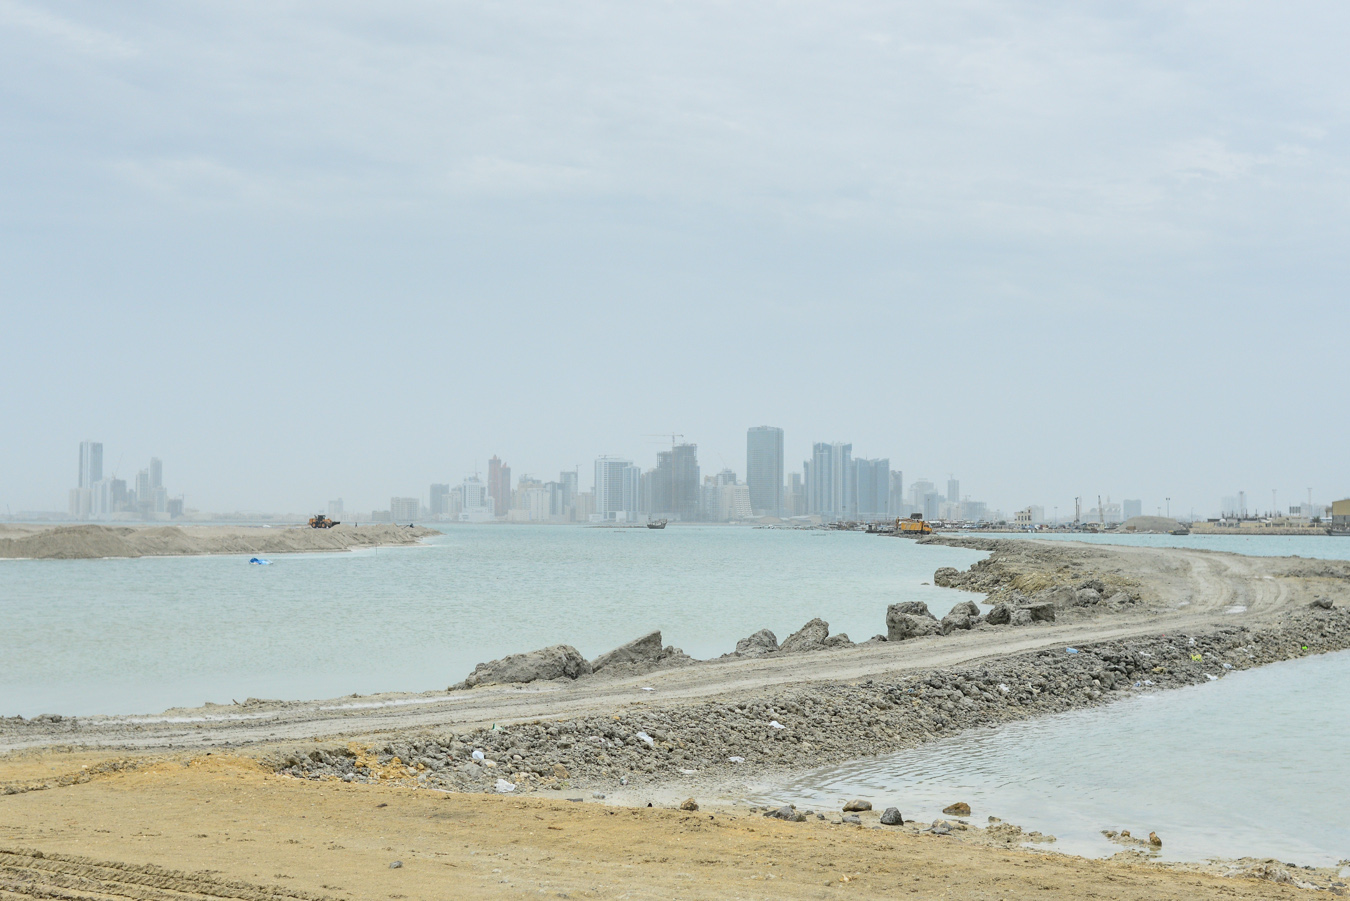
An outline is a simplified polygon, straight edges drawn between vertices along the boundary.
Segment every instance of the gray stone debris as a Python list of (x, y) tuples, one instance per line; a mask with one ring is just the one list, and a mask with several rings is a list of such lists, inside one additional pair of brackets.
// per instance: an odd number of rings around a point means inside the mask
[(782, 642), (779, 648), (779, 653), (794, 653), (821, 649), (826, 646), (825, 642), (829, 635), (828, 623), (819, 618), (814, 618)]
[(805, 822), (807, 817), (803, 814), (798, 812), (790, 805), (766, 812), (762, 815), (767, 818), (773, 818), (783, 820), (789, 822)]
[(854, 799), (846, 802), (841, 809), (845, 812), (853, 812), (870, 811), (873, 805), (868, 801), (859, 799)]
[(662, 646), (662, 636), (659, 629), (597, 657), (590, 665), (592, 673), (604, 671), (638, 674), (665, 667), (684, 665), (695, 661), (684, 652), (672, 646)]
[(984, 621), (991, 625), (1006, 625), (1010, 624), (1012, 617), (1012, 610), (1006, 603), (999, 603), (994, 606), (986, 616), (985, 614)]
[(1094, 606), (1100, 604), (1102, 600), (1102, 595), (1095, 588), (1081, 588), (1076, 593), (1075, 602), (1077, 606)]
[(1328, 598), (1319, 596), (1312, 601), (1311, 605), (1313, 608), (1329, 610), (1334, 607), (1332, 600)]
[(778, 648), (777, 638), (773, 632), (767, 629), (761, 629), (752, 635), (737, 642), (734, 655), (748, 657), (757, 657), (776, 652)]
[(879, 822), (883, 825), (894, 826), (903, 825), (904, 821), (899, 809), (894, 807), (888, 807), (882, 814)]
[(527, 683), (539, 680), (550, 680), (562, 678), (575, 679), (591, 673), (592, 667), (576, 649), (568, 645), (556, 645), (534, 651), (511, 655), (486, 663), (480, 663), (459, 687), (470, 688), (479, 685), (506, 683)]
[(842, 823), (844, 824), (861, 826), (861, 818), (855, 814), (850, 814), (842, 817)]
[(889, 606), (886, 614), (887, 641), (902, 641), (912, 638), (941, 633), (941, 626), (923, 602), (901, 602)]
[(973, 601), (963, 601), (954, 605), (948, 613), (953, 614), (964, 615), (972, 617), (977, 617), (981, 614), (978, 607)]

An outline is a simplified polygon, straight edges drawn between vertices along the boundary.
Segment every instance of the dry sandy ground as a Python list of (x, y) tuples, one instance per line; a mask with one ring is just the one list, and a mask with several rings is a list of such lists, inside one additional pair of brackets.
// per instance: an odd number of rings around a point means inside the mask
[(0, 558), (57, 559), (228, 554), (271, 554), (350, 550), (354, 548), (414, 544), (438, 532), (427, 528), (377, 524), (363, 526), (341, 525), (328, 529), (312, 529), (307, 526), (115, 525), (78, 524), (74, 525), (0, 525)]
[[(1143, 863), (1089, 860), (1051, 853), (971, 845), (946, 837), (811, 822), (791, 825), (744, 813), (608, 807), (597, 803), (434, 793), (404, 787), (304, 781), (265, 773), (250, 759), (201, 755), (186, 761), (166, 761), (56, 789), (0, 797), (0, 898), (284, 899), (289, 898), (413, 899), (542, 897), (663, 899), (908, 897), (978, 899), (1279, 899), (1307, 894), (1290, 886), (1167, 869)], [(76, 772), (99, 758), (45, 753), (0, 762), (9, 776), (49, 774), (54, 767)]]

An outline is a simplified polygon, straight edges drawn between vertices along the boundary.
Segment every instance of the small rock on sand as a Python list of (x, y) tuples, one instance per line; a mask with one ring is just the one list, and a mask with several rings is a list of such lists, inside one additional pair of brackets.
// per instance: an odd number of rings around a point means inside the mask
[(843, 811), (848, 812), (870, 811), (873, 808), (871, 802), (859, 799), (854, 799), (846, 802), (843, 806)]
[(905, 824), (903, 818), (898, 808), (892, 807), (888, 807), (882, 814), (879, 821), (883, 825), (889, 825), (896, 826)]
[(964, 802), (957, 802), (943, 809), (943, 814), (958, 816), (969, 816), (971, 813), (971, 809), (968, 803)]
[(1148, 840), (1150, 845), (1156, 848), (1162, 848), (1162, 841), (1156, 832), (1150, 832)]
[(684, 811), (695, 811), (699, 810), (699, 806), (697, 802), (694, 798), (691, 797), (684, 800), (679, 806), (680, 809)]

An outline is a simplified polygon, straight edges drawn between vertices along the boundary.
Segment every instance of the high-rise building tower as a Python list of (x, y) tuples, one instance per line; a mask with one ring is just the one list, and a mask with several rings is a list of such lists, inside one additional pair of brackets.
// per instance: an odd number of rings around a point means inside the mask
[(494, 515), (500, 516), (505, 514), (512, 506), (511, 470), (495, 455), (489, 460), (487, 488), (489, 496), (493, 499)]
[(850, 519), (854, 514), (854, 489), (853, 482), (855, 475), (851, 454), (851, 443), (814, 443), (812, 457), (807, 466), (806, 474), (807, 512), (828, 519)]
[(784, 479), (783, 430), (777, 427), (761, 426), (748, 429), (746, 483), (749, 488), (750, 503), (755, 515), (766, 515), (778, 517), (783, 516), (783, 483)]
[(895, 517), (906, 515), (908, 511), (906, 504), (902, 471), (891, 471), (890, 476), (890, 488), (888, 508), (888, 516)]
[(648, 512), (658, 516), (685, 521), (699, 520), (702, 509), (700, 470), (697, 459), (697, 444), (681, 444), (673, 446), (672, 450), (659, 452), (657, 456), (657, 468), (650, 474), (649, 491), (647, 502)]
[(150, 461), (149, 471), (150, 475), (150, 488), (153, 490), (163, 487), (162, 470), (162, 463), (161, 459), (152, 457)]
[(858, 458), (854, 462), (854, 501), (853, 508), (858, 519), (873, 520), (885, 517), (888, 512), (890, 492), (890, 480), (889, 459), (885, 458), (872, 460)]
[(449, 484), (431, 484), (429, 498), (429, 512), (431, 516), (440, 516), (449, 514), (449, 502), (450, 488)]
[(631, 461), (612, 457), (599, 457), (595, 462), (594, 513), (606, 521), (634, 521), (637, 515), (641, 472)]
[(959, 481), (953, 477), (947, 481), (947, 502), (951, 504), (958, 504), (960, 501)]
[(102, 480), (103, 446), (101, 442), (83, 441), (80, 445), (80, 462), (78, 487), (83, 489), (92, 488), (94, 484)]

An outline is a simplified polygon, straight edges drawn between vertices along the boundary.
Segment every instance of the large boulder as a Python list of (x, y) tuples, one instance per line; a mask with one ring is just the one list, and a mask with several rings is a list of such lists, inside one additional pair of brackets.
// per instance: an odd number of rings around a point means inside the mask
[(946, 635), (958, 630), (970, 630), (978, 621), (978, 617), (962, 612), (953, 611), (942, 618), (940, 625), (941, 634)]
[(1076, 593), (1075, 602), (1077, 606), (1089, 607), (1099, 605), (1102, 601), (1102, 594), (1094, 588), (1088, 587), (1078, 589)]
[(797, 631), (784, 640), (779, 648), (780, 653), (794, 653), (821, 649), (826, 646), (825, 642), (829, 635), (828, 623), (819, 618), (814, 618)]
[(1032, 615), (1029, 609), (1025, 607), (1016, 607), (1011, 610), (1009, 624), (1013, 626), (1027, 626), (1032, 625), (1033, 621)]
[(767, 629), (763, 629), (737, 642), (734, 655), (749, 657), (757, 657), (776, 652), (779, 648), (776, 636), (773, 632)]
[(627, 674), (638, 674), (661, 668), (684, 665), (695, 661), (680, 649), (672, 646), (662, 646), (662, 637), (660, 631), (655, 631), (597, 657), (590, 665), (592, 672), (621, 672)]
[(1047, 604), (1057, 607), (1065, 608), (1075, 606), (1078, 602), (1078, 593), (1070, 586), (1060, 586), (1054, 588), (1044, 589), (1035, 593), (1031, 599), (1031, 604)]
[(984, 618), (985, 622), (991, 625), (1006, 625), (1011, 622), (1012, 614), (1012, 609), (1007, 604), (999, 603), (994, 606)]
[(657, 630), (632, 641), (601, 655), (589, 663), (593, 672), (599, 672), (608, 666), (627, 664), (642, 664), (653, 665), (660, 659), (663, 649), (661, 632)]
[(829, 648), (844, 648), (853, 647), (854, 644), (845, 632), (830, 636), (825, 639), (823, 643), (824, 647)]
[(576, 679), (592, 672), (592, 667), (576, 649), (568, 645), (557, 645), (525, 653), (516, 654), (477, 665), (474, 670), (463, 682), (460, 687), (469, 688), (479, 685), (509, 683), (526, 683), (539, 680)]
[(953, 606), (948, 614), (964, 615), (972, 617), (977, 617), (981, 614), (978, 607), (973, 601), (963, 601)]
[(893, 604), (888, 607), (886, 619), (888, 641), (899, 641), (921, 636), (940, 633), (940, 626), (936, 619), (929, 611), (925, 603), (912, 601)]
[(952, 567), (942, 567), (934, 572), (933, 580), (933, 584), (941, 587), (956, 587), (959, 583), (962, 575), (960, 571)]
[(1033, 601), (1024, 608), (1029, 614), (1032, 621), (1037, 622), (1054, 622), (1056, 618), (1055, 604), (1044, 602)]

